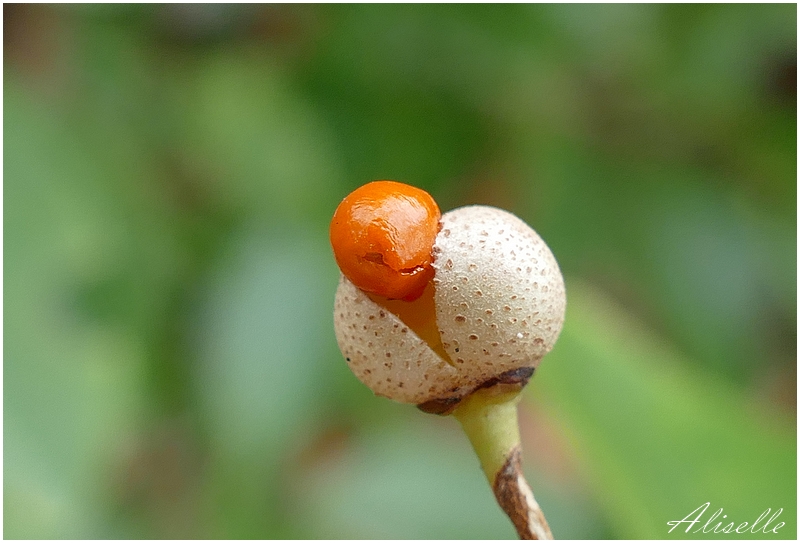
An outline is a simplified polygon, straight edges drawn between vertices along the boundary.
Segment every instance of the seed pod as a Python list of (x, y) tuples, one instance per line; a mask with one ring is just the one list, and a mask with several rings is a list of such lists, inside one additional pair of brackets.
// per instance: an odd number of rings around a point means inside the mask
[[(476, 389), (507, 378), (526, 380), (545, 354), (551, 350), (562, 328), (566, 302), (563, 278), (553, 255), (542, 239), (523, 221), (506, 211), (486, 206), (466, 206), (444, 214), (432, 250), (434, 275), (429, 299), (424, 295), (417, 301), (389, 301), (363, 292), (342, 276), (336, 296), (334, 322), (338, 343), (353, 373), (377, 394), (405, 403), (452, 405)], [(408, 317), (434, 313), (415, 324)]]

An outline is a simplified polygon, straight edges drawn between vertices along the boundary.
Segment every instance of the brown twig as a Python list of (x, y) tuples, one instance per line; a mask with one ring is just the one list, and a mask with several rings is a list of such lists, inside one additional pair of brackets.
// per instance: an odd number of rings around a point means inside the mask
[(497, 474), (492, 488), (498, 503), (509, 517), (518, 532), (520, 539), (527, 540), (541, 539), (552, 540), (553, 536), (542, 511), (534, 497), (532, 491), (525, 478), (521, 468), (521, 458), (520, 447), (516, 446), (511, 452), (506, 462)]

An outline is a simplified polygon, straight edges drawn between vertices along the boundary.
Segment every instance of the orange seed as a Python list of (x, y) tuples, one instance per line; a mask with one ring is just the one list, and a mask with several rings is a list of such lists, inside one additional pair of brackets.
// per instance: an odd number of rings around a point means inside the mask
[(419, 297), (434, 274), (432, 266), (432, 250), (439, 228), (440, 210), (431, 196), (421, 189), (393, 181), (374, 181), (360, 187), (348, 195), (336, 209), (330, 227), (330, 239), (336, 261), (343, 274), (359, 289), (393, 299), (413, 300)]

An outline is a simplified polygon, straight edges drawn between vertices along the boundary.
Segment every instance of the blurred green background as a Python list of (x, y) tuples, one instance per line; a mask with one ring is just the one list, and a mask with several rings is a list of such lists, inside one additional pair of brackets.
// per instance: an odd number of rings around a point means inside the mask
[(470, 203), (497, 205), (519, 214), (547, 240), (567, 277), (568, 307), (564, 334), (527, 389), (521, 412), (526, 472), (556, 536), (562, 538), (699, 537), (666, 526), (711, 501), (702, 525), (718, 507), (737, 525), (783, 507), (777, 538), (796, 538), (796, 5), (236, 6), (232, 5), (62, 6), (5, 4), (4, 9), (4, 537), (17, 538), (513, 538), (514, 530), (497, 506), (466, 439), (454, 421), (375, 397), (350, 374), (334, 342), (331, 311), (338, 274), (327, 240), (327, 223), (341, 197), (371, 179), (396, 179), (428, 189), (444, 210)]

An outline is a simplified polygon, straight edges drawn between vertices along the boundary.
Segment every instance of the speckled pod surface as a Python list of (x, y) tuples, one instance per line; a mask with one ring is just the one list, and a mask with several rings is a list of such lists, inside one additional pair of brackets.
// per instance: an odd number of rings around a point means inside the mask
[(375, 393), (401, 402), (419, 404), (430, 401), (463, 396), (500, 374), (523, 367), (536, 367), (544, 355), (551, 350), (563, 326), (566, 299), (563, 278), (553, 254), (535, 231), (513, 214), (489, 206), (466, 206), (443, 214), (433, 251), (436, 323), (446, 358), (439, 355), (395, 315), (375, 302), (343, 276), (337, 290), (334, 315), (335, 332), (339, 346), (354, 374)]

